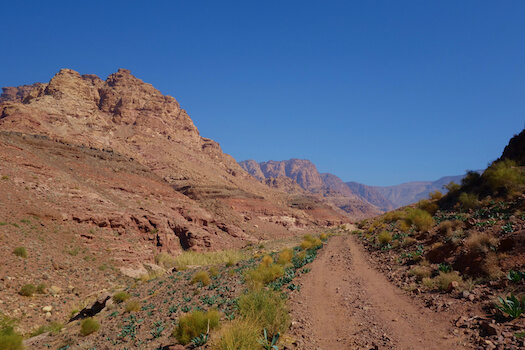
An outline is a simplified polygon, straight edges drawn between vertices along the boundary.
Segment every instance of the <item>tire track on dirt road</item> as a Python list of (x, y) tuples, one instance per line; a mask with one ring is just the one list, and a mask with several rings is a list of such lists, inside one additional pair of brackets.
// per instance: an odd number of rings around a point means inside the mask
[(317, 259), (312, 263), (310, 272), (301, 277), (301, 291), (292, 296), (290, 302), (293, 320), (290, 334), (296, 339), (297, 348), (307, 350), (369, 349), (432, 350), (469, 349), (468, 342), (452, 333), (452, 315), (444, 312), (438, 313), (430, 310), (390, 283), (382, 274), (371, 267), (360, 248), (352, 236), (337, 236), (331, 238), (326, 246), (320, 251)]

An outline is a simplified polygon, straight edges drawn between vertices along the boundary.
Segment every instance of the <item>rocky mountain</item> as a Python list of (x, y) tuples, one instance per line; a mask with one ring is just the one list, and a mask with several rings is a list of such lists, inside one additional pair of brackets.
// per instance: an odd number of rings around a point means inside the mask
[(390, 200), (385, 197), (376, 187), (369, 186), (355, 182), (347, 182), (343, 183), (351, 190), (351, 192), (357, 195), (364, 200), (378, 207), (384, 211), (389, 211), (396, 208), (395, 204)]
[(525, 129), (518, 135), (513, 136), (505, 148), (499, 160), (508, 159), (516, 161), (520, 166), (525, 165)]
[(394, 209), (403, 206), (417, 202), (422, 199), (428, 198), (430, 192), (439, 191), (444, 194), (448, 191), (443, 187), (453, 181), (458, 184), (460, 184), (465, 175), (459, 175), (457, 176), (446, 176), (434, 181), (419, 181), (409, 182), (398, 185), (381, 187), (382, 186), (367, 186), (370, 188), (391, 203), (391, 204)]
[[(57, 213), (60, 220), (116, 229), (113, 218), (120, 218), (123, 231), (146, 235), (148, 240), (153, 236), (157, 250), (212, 249), (241, 244), (268, 236), (288, 234), (310, 227), (338, 224), (348, 219), (321, 201), (309, 198), (308, 210), (295, 209), (289, 195), (280, 191), (272, 190), (249, 175), (211, 139), (202, 137), (186, 112), (173, 97), (164, 95), (152, 86), (133, 76), (129, 70), (121, 69), (104, 80), (94, 75), (82, 75), (70, 69), (63, 69), (46, 84), (4, 88), (0, 100), (0, 130), (6, 143), (16, 146), (0, 148), (4, 168), (17, 168), (16, 183), (22, 187), (31, 181), (35, 167), (43, 173), (54, 173), (58, 164), (53, 162), (35, 165), (31, 161), (22, 162), (11, 154), (16, 150), (27, 149), (27, 154), (51, 152), (58, 148), (64, 164), (76, 163), (77, 153), (96, 151), (103, 155), (89, 158), (119, 157), (121, 163), (130, 164), (143, 169), (132, 176), (143, 174), (155, 179), (155, 187), (150, 189), (148, 180), (137, 181), (138, 188), (130, 188), (124, 183), (119, 185), (117, 179), (108, 180), (106, 171), (118, 174), (122, 181), (128, 181), (129, 176), (119, 166), (93, 163), (92, 169), (101, 168), (99, 172), (89, 170), (100, 187), (86, 186), (73, 183), (68, 187), (45, 185), (55, 198), (84, 198), (75, 207), (65, 200), (40, 205)], [(120, 192), (130, 194), (142, 193), (144, 198), (135, 198), (132, 203), (117, 197)], [(88, 169), (69, 167), (75, 171), (67, 176), (83, 177)], [(29, 136), (42, 140), (41, 144), (27, 141)], [(103, 206), (90, 205), (92, 199)], [(5, 212), (0, 211), (1, 218), (7, 217)], [(138, 208), (133, 204), (138, 201), (142, 202)], [(168, 204), (165, 211), (157, 209)]]
[(378, 207), (355, 195), (341, 179), (330, 173), (320, 174), (314, 164), (310, 160), (292, 159), (284, 161), (271, 161), (258, 163), (253, 160), (247, 160), (239, 162), (241, 167), (257, 179), (273, 187), (278, 186), (289, 193), (310, 193), (342, 210), (346, 215), (355, 220), (373, 216), (383, 213)]

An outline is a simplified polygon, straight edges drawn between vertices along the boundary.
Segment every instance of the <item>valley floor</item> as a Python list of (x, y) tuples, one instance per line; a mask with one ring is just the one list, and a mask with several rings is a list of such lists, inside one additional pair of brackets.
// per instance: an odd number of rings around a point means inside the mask
[(435, 312), (424, 307), (419, 300), (414, 299), (393, 285), (379, 272), (374, 269), (365, 258), (364, 254), (352, 236), (338, 236), (332, 238), (311, 266), (311, 272), (301, 277), (301, 291), (293, 295), (290, 302), (293, 321), (290, 333), (299, 349), (331, 350), (344, 349), (466, 349), (471, 348), (467, 340), (454, 333), (452, 321), (460, 317), (452, 312)]

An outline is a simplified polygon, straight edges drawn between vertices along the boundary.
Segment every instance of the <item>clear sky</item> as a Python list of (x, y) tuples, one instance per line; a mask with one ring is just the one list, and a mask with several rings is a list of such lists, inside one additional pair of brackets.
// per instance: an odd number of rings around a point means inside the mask
[(253, 159), (261, 161), (297, 158), (310, 159), (320, 171), (336, 174), (345, 181), (355, 181), (371, 185), (392, 185), (414, 180), (434, 180), (447, 175), (458, 175), (469, 169), (481, 169), (500, 156), (509, 139), (525, 127), (525, 1), (437, 0), (394, 1), (270, 0), (61, 1), (0, 1), (0, 27), (2, 31), (0, 62), (0, 87), (47, 81), (62, 68), (71, 68), (83, 74), (97, 74), (103, 79), (120, 68), (128, 68), (137, 77), (153, 85), (165, 94), (174, 96), (189, 113), (202, 135), (218, 141), (225, 152), (238, 160)]

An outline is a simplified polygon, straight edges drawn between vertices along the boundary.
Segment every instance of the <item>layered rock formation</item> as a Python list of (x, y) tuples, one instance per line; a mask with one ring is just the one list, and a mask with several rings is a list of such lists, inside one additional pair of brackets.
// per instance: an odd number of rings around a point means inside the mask
[[(320, 174), (314, 164), (310, 160), (292, 159), (284, 161), (271, 161), (258, 163), (253, 160), (248, 160), (239, 162), (242, 168), (257, 178), (274, 187), (278, 187), (290, 193), (303, 194), (305, 191), (316, 196), (342, 210), (353, 220), (357, 220), (378, 215), (382, 213), (381, 209), (357, 196), (351, 190), (341, 179), (330, 173)], [(296, 185), (290, 184), (291, 179)], [(302, 191), (297, 188), (299, 185)]]
[[(100, 184), (97, 188), (73, 184), (69, 187), (83, 189), (74, 197), (83, 198), (73, 207), (66, 201), (48, 203), (47, 207), (69, 221), (141, 234), (154, 243), (158, 250), (203, 249), (214, 249), (290, 233), (310, 227), (339, 224), (348, 220), (328, 205), (311, 199), (307, 211), (293, 207), (289, 194), (270, 189), (246, 173), (231, 156), (223, 153), (219, 145), (212, 140), (202, 137), (186, 112), (173, 97), (163, 95), (152, 86), (131, 75), (129, 70), (121, 69), (103, 81), (95, 75), (82, 75), (70, 69), (62, 69), (49, 83), (3, 89), (0, 107), (0, 129), (6, 142), (21, 135), (38, 135), (45, 138), (45, 146), (36, 146), (21, 139), (15, 149), (28, 147), (28, 154), (33, 154), (33, 147), (53, 149), (52, 143), (58, 143), (65, 165), (73, 162), (77, 153), (96, 151), (120, 158), (122, 163), (141, 168), (131, 175), (119, 166), (93, 163), (91, 168), (71, 167), (77, 176), (85, 176)], [(34, 166), (30, 161), (20, 164), (12, 156), (10, 147), (1, 147), (0, 156), (11, 161), (19, 168), (20, 183), (26, 183)], [(158, 203), (134, 197), (133, 202), (117, 198), (119, 193), (138, 193)], [(52, 187), (52, 192), (61, 197), (65, 188)], [(53, 173), (57, 164), (50, 162), (49, 172)], [(134, 177), (146, 176), (142, 183)], [(154, 186), (145, 178), (154, 178)], [(114, 224), (114, 218), (119, 218), (121, 224)], [(93, 197), (95, 202), (103, 205), (91, 204)], [(102, 169), (97, 175), (96, 168)]]

